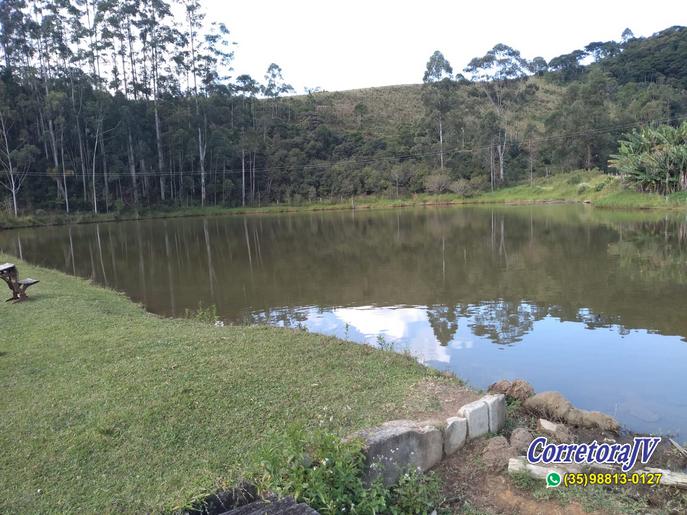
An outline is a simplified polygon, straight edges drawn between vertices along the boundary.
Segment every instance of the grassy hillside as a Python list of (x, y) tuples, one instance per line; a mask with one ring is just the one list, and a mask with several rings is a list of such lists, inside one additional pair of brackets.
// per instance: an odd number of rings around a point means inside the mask
[(362, 126), (370, 130), (379, 131), (384, 131), (396, 125), (417, 123), (424, 115), (424, 109), (421, 98), (421, 84), (402, 85), (368, 88), (335, 92), (320, 92), (313, 95), (317, 103), (317, 112), (331, 114), (338, 123), (347, 128), (354, 129), (358, 127), (358, 117), (355, 112), (355, 106), (359, 104), (366, 105), (367, 113), (362, 116)]
[(412, 386), (433, 373), (404, 356), (301, 331), (264, 327), (218, 327), (190, 320), (162, 319), (147, 313), (121, 295), (54, 271), (34, 267), (2, 254), (0, 260), (17, 262), (21, 275), (40, 278), (28, 302), (0, 305), (0, 375), (3, 385), (0, 436), (0, 513), (84, 512), (89, 513), (124, 512), (150, 513), (173, 509), (234, 480), (255, 461), (262, 445), (277, 444), (290, 425), (326, 429), (340, 434), (405, 413), (403, 407)]
[[(384, 135), (395, 135), (399, 126), (421, 126), (427, 113), (422, 101), (422, 84), (413, 84), (376, 87), (334, 92), (316, 92), (310, 96), (291, 96), (292, 101), (301, 104), (309, 101), (315, 104), (315, 110), (334, 126), (349, 130), (362, 129)], [(521, 91), (529, 84), (533, 95), (528, 101), (517, 105), (514, 114), (517, 130), (524, 130), (528, 123), (542, 124), (547, 114), (554, 111), (566, 88), (542, 77), (532, 77), (518, 85)], [(457, 93), (456, 108), (463, 116), (476, 117), (488, 109), (488, 101), (483, 95), (480, 86), (473, 84), (462, 84)], [(365, 105), (365, 114), (359, 117), (355, 109), (358, 104)]]

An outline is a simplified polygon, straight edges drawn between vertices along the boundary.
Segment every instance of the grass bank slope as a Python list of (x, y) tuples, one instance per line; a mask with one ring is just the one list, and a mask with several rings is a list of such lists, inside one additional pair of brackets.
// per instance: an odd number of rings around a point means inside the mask
[(534, 181), (504, 188), (476, 196), (471, 200), (482, 203), (516, 203), (565, 202), (587, 202), (597, 207), (627, 209), (687, 209), (687, 194), (677, 193), (666, 196), (655, 194), (638, 192), (624, 186), (619, 178), (596, 171), (575, 171), (536, 179)]
[(0, 253), (0, 260), (18, 263), (20, 274), (41, 279), (29, 301), (14, 305), (0, 303), (0, 376), (3, 388), (0, 415), (0, 513), (59, 512), (157, 512), (183, 506), (196, 497), (232, 481), (255, 462), (260, 446), (276, 444), (289, 426), (321, 427), (339, 434), (400, 415), (410, 387), (435, 373), (403, 356), (305, 332), (265, 327), (218, 327), (189, 320), (164, 319), (149, 314), (117, 293), (55, 271), (37, 268)]

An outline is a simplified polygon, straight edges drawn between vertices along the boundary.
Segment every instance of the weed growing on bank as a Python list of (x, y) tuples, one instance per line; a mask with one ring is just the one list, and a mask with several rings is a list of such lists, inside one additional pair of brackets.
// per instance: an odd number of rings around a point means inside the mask
[(344, 441), (331, 433), (319, 432), (309, 436), (301, 430), (291, 430), (287, 437), (277, 445), (273, 445), (263, 449), (260, 464), (253, 477), (260, 491), (276, 493), (281, 496), (290, 496), (309, 505), (324, 515), (348, 513), (366, 514), (371, 513), (386, 514), (429, 513), (442, 503), (441, 484), (438, 477), (433, 474), (425, 475), (412, 471), (403, 474), (395, 486), (387, 488), (378, 480), (367, 486), (363, 479), (364, 456), (361, 441)]

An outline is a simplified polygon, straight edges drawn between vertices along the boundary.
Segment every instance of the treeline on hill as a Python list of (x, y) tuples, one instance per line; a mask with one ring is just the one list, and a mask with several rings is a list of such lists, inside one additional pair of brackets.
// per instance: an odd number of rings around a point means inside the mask
[(631, 127), (661, 123), (677, 124), (687, 111), (687, 28), (673, 27), (648, 38), (635, 38), (626, 30), (621, 41), (597, 42), (547, 62), (541, 57), (526, 61), (518, 51), (500, 43), (483, 56), (472, 60), (462, 74), (455, 73), (440, 51), (430, 57), (422, 84), (333, 93), (312, 91), (300, 96), (284, 96), (292, 91), (277, 64), (271, 64), (261, 82), (247, 75), (228, 77), (233, 53), (228, 29), (222, 24), (206, 24), (199, 0), (6, 0), (0, 3), (0, 177), (5, 188), (4, 207), (10, 212), (41, 209), (97, 212), (163, 205), (249, 205), (378, 194), (395, 196), (423, 191), (467, 194), (564, 169), (607, 167), (609, 157), (618, 151), (617, 139)]

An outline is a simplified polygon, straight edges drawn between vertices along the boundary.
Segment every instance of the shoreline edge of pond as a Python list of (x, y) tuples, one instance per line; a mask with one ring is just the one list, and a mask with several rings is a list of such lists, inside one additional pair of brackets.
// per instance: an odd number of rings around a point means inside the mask
[(585, 203), (597, 208), (621, 209), (687, 210), (687, 194), (679, 193), (667, 196), (633, 191), (624, 187), (618, 177), (595, 171), (574, 171), (538, 178), (531, 182), (509, 186), (490, 192), (482, 192), (470, 197), (451, 193), (429, 194), (425, 193), (396, 198), (373, 196), (351, 198), (344, 201), (320, 200), (301, 205), (287, 204), (271, 204), (264, 206), (229, 207), (219, 206), (200, 206), (157, 208), (137, 210), (129, 209), (121, 211), (95, 214), (87, 212), (68, 214), (57, 212), (39, 212), (20, 216), (16, 218), (6, 215), (0, 216), (0, 230), (48, 226), (191, 217), (296, 213), (330, 211), (386, 209), (413, 207), (428, 207), (482, 205), (528, 205), (562, 203)]

